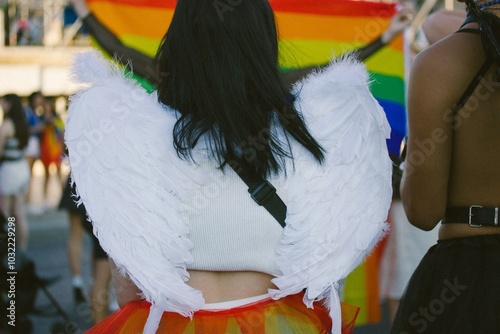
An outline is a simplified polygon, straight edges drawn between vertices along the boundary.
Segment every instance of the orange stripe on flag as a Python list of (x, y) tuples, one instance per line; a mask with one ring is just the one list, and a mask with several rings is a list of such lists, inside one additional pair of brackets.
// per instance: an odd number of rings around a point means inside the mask
[(107, 2), (91, 2), (89, 6), (98, 19), (105, 23), (113, 32), (119, 36), (126, 35), (142, 35), (147, 37), (161, 39), (164, 35), (169, 25), (173, 15), (173, 10), (144, 7), (138, 8), (134, 6), (124, 5), (119, 5)]
[(389, 23), (389, 20), (381, 18), (352, 17), (334, 16), (324, 16), (304, 14), (278, 12), (276, 15), (279, 28), (280, 39), (314, 39), (344, 41), (352, 43), (360, 43), (364, 44), (379, 36), (385, 30)]

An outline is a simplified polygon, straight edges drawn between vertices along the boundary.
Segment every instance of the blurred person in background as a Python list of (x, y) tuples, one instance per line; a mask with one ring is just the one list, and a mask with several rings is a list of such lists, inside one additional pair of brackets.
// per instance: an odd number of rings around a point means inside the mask
[[(25, 150), (25, 155), (29, 166), (30, 176), (32, 176), (33, 168), (35, 161), (40, 158), (40, 137), (45, 127), (43, 120), (44, 108), (44, 103), (45, 99), (41, 92), (37, 91), (32, 93), (28, 98), (28, 103), (24, 110), (29, 128), (29, 135), (28, 144)], [(31, 185), (29, 186), (26, 201), (29, 205), (31, 199), (30, 197)]]
[(64, 124), (62, 120), (55, 111), (54, 103), (52, 99), (46, 98), (43, 105), (44, 109), (44, 114), (42, 118), (45, 125), (40, 138), (40, 159), (43, 165), (45, 173), (44, 187), (45, 205), (48, 206), (48, 202), (49, 195), (48, 190), (48, 186), (50, 179), (50, 169), (51, 165), (56, 166), (56, 176), (60, 189), (62, 189), (63, 185), (61, 170), (61, 164), (64, 148)]
[[(98, 240), (92, 232), (92, 225), (87, 219), (87, 213), (83, 204), (77, 205), (75, 202), (75, 188), (71, 184), (71, 178), (68, 179), (58, 208), (68, 211), (69, 227), (69, 233), (67, 243), (67, 254), (70, 272), (72, 277), (71, 282), (73, 297), (75, 305), (89, 302), (94, 324), (104, 319), (110, 313), (110, 290), (111, 274), (109, 261), (107, 255), (100, 245)], [(87, 294), (82, 273), (82, 260), (84, 245), (85, 232), (88, 232), (91, 238), (92, 246), (92, 282), (89, 296)]]
[(71, 272), (71, 283), (74, 302), (78, 305), (87, 301), (86, 294), (84, 287), (84, 280), (82, 274), (82, 262), (83, 242), (85, 234), (84, 225), (86, 218), (86, 213), (82, 206), (78, 207), (77, 206), (74, 201), (74, 189), (71, 185), (70, 177), (67, 182), (62, 194), (61, 200), (59, 204), (59, 209), (68, 211), (69, 231), (67, 242), (67, 254), (70, 272)]
[(0, 128), (0, 194), (2, 198), (2, 211), (5, 217), (15, 217), (16, 227), (16, 243), (22, 251), (26, 251), (28, 244), (28, 225), (25, 210), (25, 196), (29, 185), (30, 177), (29, 167), (24, 155), (24, 150), (28, 143), (29, 131), (27, 121), (22, 106), (20, 97), (14, 94), (7, 94), (1, 100), (1, 106), (4, 114), (4, 118)]
[(30, 21), (26, 18), (19, 18), (16, 22), (13, 30), (15, 33), (15, 44), (20, 45), (28, 45), (30, 42), (31, 37), (30, 34)]

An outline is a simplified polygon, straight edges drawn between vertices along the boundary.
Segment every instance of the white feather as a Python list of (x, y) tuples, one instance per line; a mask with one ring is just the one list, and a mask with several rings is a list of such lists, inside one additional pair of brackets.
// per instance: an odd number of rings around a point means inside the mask
[(150, 322), (159, 321), (158, 312), (171, 311), (189, 316), (205, 304), (201, 293), (184, 283), (188, 278), (186, 264), (191, 261), (188, 221), (183, 213), (186, 191), (204, 181), (204, 176), (199, 174), (195, 166), (179, 159), (172, 145), (172, 128), (176, 120), (174, 111), (160, 106), (155, 95), (149, 95), (131, 80), (126, 78), (117, 66), (109, 63), (95, 53), (77, 57), (75, 68), (80, 80), (93, 83), (91, 87), (72, 97), (65, 136), (73, 178), (77, 185), (77, 191), (86, 207), (94, 227), (94, 231), (103, 248), (143, 292), (145, 299), (152, 302), (155, 312), (148, 323), (148, 328), (155, 328), (156, 324)]
[[(194, 165), (178, 158), (173, 147), (172, 130), (176, 120), (176, 112), (158, 103), (155, 94), (149, 95), (123, 74), (116, 65), (109, 64), (96, 54), (78, 56), (75, 66), (79, 80), (93, 85), (72, 98), (66, 136), (72, 173), (79, 194), (94, 224), (94, 231), (104, 249), (115, 261), (123, 273), (131, 277), (152, 305), (146, 328), (149, 334), (155, 331), (163, 311), (172, 311), (189, 316), (204, 305), (202, 294), (184, 283), (188, 278), (186, 264), (192, 260), (190, 252), (189, 225), (185, 215), (187, 193), (207, 181)], [(288, 177), (280, 176), (276, 180), (285, 186), (287, 193), (287, 223), (278, 253), (276, 264), (280, 275), (273, 280), (278, 289), (269, 292), (277, 299), (307, 289), (303, 302), (310, 307), (314, 301), (326, 297), (337, 334), (339, 326), (340, 308), (336, 287), (339, 280), (345, 278), (363, 259), (382, 235), (391, 198), (391, 165), (385, 143), (390, 131), (384, 112), (368, 90), (368, 75), (364, 67), (348, 57), (332, 64), (325, 70), (311, 75), (294, 87), (299, 97), (295, 105), (301, 111), (312, 134), (327, 151), (325, 163), (320, 166), (308, 151), (292, 140), (295, 169), (290, 161)], [(207, 158), (205, 149), (196, 149), (196, 160)]]
[(77, 53), (75, 56), (72, 68), (72, 78), (77, 82), (84, 84), (95, 84), (102, 83), (112, 75), (122, 75), (119, 71), (114, 70), (113, 67), (108, 66), (107, 62), (103, 60), (101, 56), (96, 52), (85, 52), (83, 53)]
[[(297, 146), (294, 152), (295, 173), (285, 180), (288, 196), (286, 226), (276, 262), (280, 275), (272, 281), (279, 289), (270, 291), (273, 297), (278, 298), (297, 293), (306, 288), (304, 301), (309, 307), (315, 301), (329, 295), (328, 301), (333, 321), (340, 319), (340, 306), (336, 289), (337, 282), (347, 276), (367, 255), (386, 229), (386, 220), (392, 194), (391, 181), (391, 166), (386, 146), (386, 139), (391, 133), (385, 114), (368, 89), (368, 75), (364, 66), (347, 57), (332, 63), (326, 70), (310, 75), (294, 87), (298, 94), (297, 107), (303, 114), (310, 131), (327, 152), (324, 164), (319, 165), (308, 151)], [(340, 330), (340, 324), (334, 324), (334, 334)]]

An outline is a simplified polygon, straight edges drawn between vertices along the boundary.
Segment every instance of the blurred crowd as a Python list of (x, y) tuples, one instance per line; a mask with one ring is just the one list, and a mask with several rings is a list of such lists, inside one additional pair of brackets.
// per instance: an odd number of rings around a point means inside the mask
[[(31, 1), (15, 0), (0, 2), (0, 15), (3, 15), (3, 31), (0, 31), (0, 36), (3, 36), (3, 44), (7, 46), (60, 46), (69, 44), (74, 45), (89, 45), (85, 28), (75, 30), (73, 26), (77, 18), (69, 2), (52, 0), (43, 1), (39, 0)], [(75, 34), (79, 31), (79, 35)]]
[[(53, 209), (54, 198), (51, 198), (53, 192), (61, 193), (64, 176), (61, 169), (64, 152), (64, 131), (63, 112), (57, 113), (55, 99), (43, 96), (41, 92), (33, 92), (23, 104), (22, 98), (14, 94), (7, 94), (2, 99), (3, 120), (0, 129), (0, 156), (2, 161), (0, 169), (0, 187), (1, 201), (0, 206), (5, 216), (16, 216), (21, 230), (19, 243), (23, 249), (27, 249), (27, 234), (26, 209), (35, 214), (40, 214), (49, 209)], [(43, 176), (43, 185), (41, 197), (35, 200), (31, 190), (32, 176), (36, 162), (37, 168)], [(49, 191), (49, 182), (54, 175), (56, 189)]]
[[(0, 212), (3, 217), (15, 217), (16, 226), (15, 235), (15, 242), (19, 252), (29, 252), (28, 236), (30, 223), (28, 217), (33, 220), (46, 213), (56, 210), (62, 210), (68, 213), (69, 234), (67, 245), (67, 255), (71, 277), (72, 293), (76, 305), (89, 303), (92, 307), (94, 319), (99, 320), (108, 314), (107, 299), (103, 301), (103, 294), (98, 291), (107, 290), (110, 281), (109, 266), (106, 255), (99, 246), (91, 231), (91, 225), (87, 223), (85, 210), (74, 203), (74, 189), (70, 186), (69, 168), (64, 160), (66, 154), (64, 142), (64, 120), (66, 116), (67, 97), (47, 97), (37, 90), (24, 99), (15, 94), (6, 94), (1, 99), (2, 122), (0, 124)], [(84, 285), (85, 280), (82, 276), (82, 261), (84, 246), (84, 239), (86, 231), (92, 238), (94, 276), (92, 289), (87, 289)], [(100, 294), (98, 303), (92, 297)]]

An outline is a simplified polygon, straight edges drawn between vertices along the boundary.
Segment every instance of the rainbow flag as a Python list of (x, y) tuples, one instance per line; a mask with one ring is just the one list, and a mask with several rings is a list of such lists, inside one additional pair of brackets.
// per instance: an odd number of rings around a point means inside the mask
[[(363, 46), (381, 34), (388, 25), (391, 18), (395, 11), (395, 4), (347, 0), (270, 0), (277, 17), (281, 43), (281, 65), (284, 71), (308, 65), (325, 63), (334, 56)], [(176, 0), (88, 0), (89, 5), (97, 17), (103, 22), (127, 45), (153, 56), (162, 37), (167, 29), (175, 8)], [(388, 145), (390, 152), (399, 155), (401, 141), (406, 134), (405, 91), (404, 76), (405, 71), (403, 45), (403, 39), (400, 37), (368, 59), (366, 63), (374, 81), (371, 87), (372, 92), (384, 109), (391, 125), (392, 133)], [(238, 2), (223, 0), (222, 3), (236, 3)]]
[[(269, 0), (276, 14), (280, 38), (280, 65), (284, 71), (315, 64), (327, 63), (332, 57), (363, 46), (378, 37), (389, 24), (390, 19), (395, 12), (395, 4), (348, 0)], [(153, 56), (161, 39), (168, 28), (176, 4), (176, 0), (88, 0), (89, 5), (97, 17), (119, 36), (123, 43), (147, 54)], [(389, 45), (380, 50), (365, 62), (372, 76), (373, 82), (371, 86), (372, 92), (384, 109), (387, 115), (392, 128), (391, 138), (387, 141), (390, 152), (399, 154), (401, 141), (406, 134), (405, 89), (405, 58), (402, 38), (398, 37)], [(362, 308), (357, 324), (380, 322), (380, 310), (378, 290), (378, 262), (380, 251), (376, 250), (363, 265), (359, 267), (348, 277), (345, 287), (345, 300)], [(238, 3), (233, 1), (221, 0), (224, 4)]]
[[(391, 18), (395, 12), (395, 4), (346, 0), (316, 0), (312, 1), (298, 0), (270, 0), (277, 18), (281, 43), (281, 66), (285, 70), (316, 64), (321, 64), (347, 51), (362, 47), (379, 36), (389, 24)], [(404, 43), (402, 37), (398, 37), (391, 43), (372, 56), (365, 62), (374, 82), (371, 86), (371, 90), (387, 114), (392, 130), (391, 137), (388, 143), (390, 152), (399, 155), (401, 142), (406, 133), (405, 85), (404, 77), (405, 71)]]

